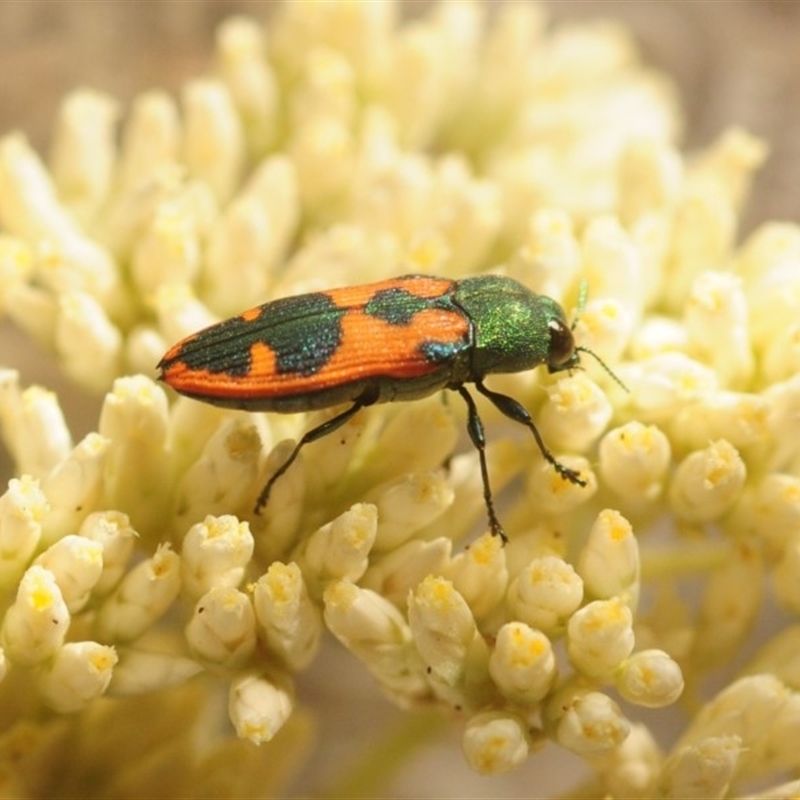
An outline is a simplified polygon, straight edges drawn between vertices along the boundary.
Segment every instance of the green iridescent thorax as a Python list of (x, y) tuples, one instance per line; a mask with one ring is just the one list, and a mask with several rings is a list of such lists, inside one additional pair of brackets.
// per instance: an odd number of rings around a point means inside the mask
[(528, 370), (543, 364), (552, 364), (554, 354), (551, 347), (554, 323), (562, 331), (569, 331), (564, 312), (559, 304), (547, 296), (535, 294), (517, 281), (507, 277), (487, 275), (464, 279), (459, 282), (454, 300), (468, 314), (474, 325), (475, 344), (472, 356), (472, 370), (476, 376), (492, 373), (504, 373)]

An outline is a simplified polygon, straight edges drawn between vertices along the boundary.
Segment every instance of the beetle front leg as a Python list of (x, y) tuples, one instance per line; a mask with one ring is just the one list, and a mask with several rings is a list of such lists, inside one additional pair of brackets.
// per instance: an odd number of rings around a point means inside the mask
[(556, 471), (562, 478), (580, 486), (586, 486), (586, 481), (580, 477), (580, 473), (560, 463), (546, 446), (528, 411), (516, 400), (506, 395), (489, 390), (482, 382), (476, 380), (475, 385), (479, 392), (489, 399), (499, 411), (509, 418), (527, 427), (532, 433), (543, 457)]

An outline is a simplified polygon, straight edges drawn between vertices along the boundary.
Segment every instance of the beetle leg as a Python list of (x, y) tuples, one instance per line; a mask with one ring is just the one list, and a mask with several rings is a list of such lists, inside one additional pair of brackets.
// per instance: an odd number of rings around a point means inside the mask
[(349, 420), (362, 408), (375, 401), (371, 398), (364, 399), (358, 398), (353, 405), (342, 412), (305, 433), (299, 441), (289, 456), (272, 475), (267, 482), (259, 495), (254, 508), (254, 513), (259, 515), (268, 501), (271, 490), (274, 484), (288, 469), (296, 459), (300, 451), (305, 445), (317, 440), (335, 431), (342, 426)]
[(486, 444), (483, 425), (478, 413), (476, 405), (472, 397), (463, 385), (454, 387), (464, 399), (468, 408), (467, 430), (471, 440), (478, 452), (483, 484), (483, 492), (492, 534), (500, 536), (503, 543), (507, 542), (507, 537), (498, 519), (494, 508), (494, 504), (490, 486), (485, 451)]
[(551, 464), (558, 474), (564, 479), (581, 486), (586, 486), (586, 481), (580, 477), (580, 473), (561, 464), (546, 446), (528, 411), (516, 400), (506, 395), (489, 390), (481, 381), (476, 381), (475, 385), (479, 392), (489, 399), (499, 411), (509, 418), (527, 427), (532, 433), (544, 459)]

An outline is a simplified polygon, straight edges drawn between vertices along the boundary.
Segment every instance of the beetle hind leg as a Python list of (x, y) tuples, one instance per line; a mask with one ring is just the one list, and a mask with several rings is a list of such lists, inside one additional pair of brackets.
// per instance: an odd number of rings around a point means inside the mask
[(371, 395), (356, 400), (351, 406), (335, 416), (306, 432), (296, 445), (288, 457), (270, 477), (258, 497), (254, 509), (254, 513), (259, 515), (267, 503), (274, 484), (289, 468), (293, 464), (303, 447), (334, 432), (346, 423), (362, 408), (371, 404), (376, 401)]

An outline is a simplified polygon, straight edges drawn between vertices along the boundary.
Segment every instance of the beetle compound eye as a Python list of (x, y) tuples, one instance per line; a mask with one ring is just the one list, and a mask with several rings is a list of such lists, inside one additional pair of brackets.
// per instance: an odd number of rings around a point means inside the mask
[(569, 327), (561, 320), (553, 319), (548, 324), (550, 338), (548, 352), (548, 365), (551, 372), (569, 368), (575, 364), (575, 346), (573, 334)]

